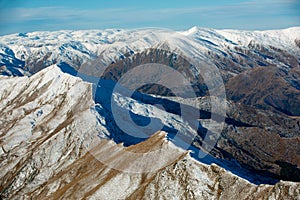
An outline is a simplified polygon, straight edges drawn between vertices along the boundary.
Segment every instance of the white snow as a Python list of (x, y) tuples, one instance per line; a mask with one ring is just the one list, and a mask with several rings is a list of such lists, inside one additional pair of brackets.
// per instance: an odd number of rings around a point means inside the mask
[(2, 53), (6, 47), (15, 53), (16, 58), (27, 61), (42, 59), (46, 55), (48, 55), (47, 61), (48, 65), (63, 62), (69, 63), (75, 67), (80, 67), (81, 65), (97, 58), (107, 65), (114, 61), (119, 60), (121, 55), (130, 52), (141, 52), (150, 47), (162, 47), (161, 44), (167, 43), (171, 51), (179, 51), (192, 58), (196, 56), (204, 58), (207, 51), (212, 51), (221, 54), (226, 52), (227, 47), (242, 46), (246, 46), (252, 41), (262, 45), (278, 47), (296, 54), (300, 55), (299, 49), (296, 45), (294, 41), (300, 37), (300, 27), (296, 27), (280, 30), (256, 31), (224, 30), (220, 30), (196, 27), (184, 31), (172, 32), (168, 30), (158, 29), (145, 29), (127, 30), (123, 29), (119, 30), (115, 29), (99, 30), (66, 31), (46, 32), (38, 32), (26, 33), (27, 37), (21, 36), (17, 34), (8, 35), (0, 37), (1, 51)]
[(226, 30), (217, 30), (215, 31), (224, 37), (237, 43), (241, 45), (242, 46), (247, 46), (252, 40), (258, 43), (265, 45), (271, 45), (276, 47), (280, 47), (286, 50), (294, 52), (299, 54), (299, 48), (294, 44), (295, 39), (300, 39), (300, 27), (295, 27), (291, 28), (279, 30), (275, 30), (257, 31), (248, 31)]
[[(93, 107), (91, 96), (89, 100), (89, 105), (84, 104), (83, 99), (88, 97), (87, 91), (90, 85), (73, 76), (62, 73), (57, 66), (51, 66), (30, 77), (22, 77), (8, 78), (4, 76), (0, 76), (0, 95), (0, 109), (2, 113), (0, 118), (1, 124), (0, 125), (5, 126), (2, 123), (9, 123), (16, 119), (18, 119), (12, 128), (7, 131), (3, 139), (4, 143), (3, 147), (7, 150), (11, 149), (23, 142), (29, 141), (41, 135), (36, 131), (34, 135), (32, 132), (36, 125), (45, 123), (47, 120), (47, 125), (53, 131), (58, 125), (62, 123), (68, 118), (67, 113), (73, 111), (74, 113), (79, 112), (85, 113), (86, 106)], [(56, 116), (49, 121), (48, 120), (53, 114)], [(96, 122), (91, 120), (91, 124), (85, 124), (88, 126)], [(83, 102), (81, 104), (77, 102)], [(6, 130), (0, 130), (1, 132)], [(7, 112), (11, 110), (8, 114)]]

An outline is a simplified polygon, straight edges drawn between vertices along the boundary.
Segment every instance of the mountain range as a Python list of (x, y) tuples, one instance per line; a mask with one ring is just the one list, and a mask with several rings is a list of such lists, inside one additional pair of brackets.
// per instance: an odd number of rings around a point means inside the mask
[[(120, 29), (19, 33), (0, 37), (0, 113), (1, 172), (0, 191), (2, 199), (35, 199), (39, 198), (58, 199), (82, 198), (97, 199), (234, 199), (297, 199), (300, 195), (300, 67), (300, 27), (279, 30), (257, 31), (219, 30), (194, 27), (186, 31), (174, 31), (159, 29), (126, 30)], [(180, 76), (174, 72), (180, 72), (188, 84), (181, 85)], [(142, 66), (141, 70), (125, 79), (126, 75)], [(142, 83), (147, 78), (151, 83)], [(161, 70), (155, 74), (155, 69)], [(192, 94), (188, 93), (190, 87)]]

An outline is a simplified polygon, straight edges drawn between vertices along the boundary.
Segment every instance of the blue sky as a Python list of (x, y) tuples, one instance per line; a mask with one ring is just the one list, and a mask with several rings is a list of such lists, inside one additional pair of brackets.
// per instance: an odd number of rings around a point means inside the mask
[(277, 29), (295, 26), (300, 26), (300, 0), (193, 0), (153, 0), (149, 1), (135, 0), (129, 0), (125, 1), (117, 0), (79, 0), (81, 1), (61, 0), (0, 0), (0, 35), (21, 32), (25, 32), (47, 30), (56, 30), (69, 29), (73, 30), (88, 29), (127, 28), (162, 27), (177, 30), (187, 29), (193, 26), (197, 26), (222, 29), (226, 28), (235, 29), (259, 30), (266, 29)]

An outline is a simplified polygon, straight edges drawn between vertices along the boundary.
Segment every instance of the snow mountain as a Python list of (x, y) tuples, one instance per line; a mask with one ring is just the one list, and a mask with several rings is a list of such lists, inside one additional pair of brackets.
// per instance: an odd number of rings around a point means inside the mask
[[(1, 199), (36, 199), (40, 198), (53, 199), (146, 199), (165, 198), (198, 199), (259, 198), (284, 199), (288, 198), (297, 199), (299, 195), (299, 183), (281, 181), (273, 185), (262, 184), (258, 185), (254, 184), (213, 163), (205, 164), (196, 160), (190, 156), (188, 151), (184, 151), (168, 140), (166, 132), (157, 132), (144, 141), (128, 147), (112, 142), (109, 138), (111, 133), (108, 129), (103, 116), (96, 112), (96, 106), (92, 99), (92, 88), (90, 84), (60, 71), (57, 66), (51, 66), (30, 77), (10, 77), (0, 76), (0, 83), (6, 86), (1, 88), (1, 158)], [(159, 170), (148, 170), (158, 164)], [(134, 173), (133, 170), (143, 170), (143, 173)], [(14, 89), (8, 92), (7, 88)], [(154, 152), (153, 156), (148, 156)], [(147, 159), (143, 159), (145, 155)]]
[[(300, 27), (279, 30), (259, 31), (221, 30), (194, 27), (185, 31), (177, 31), (153, 29), (126, 30), (118, 29), (20, 33), (0, 37), (0, 144), (1, 171), (0, 192), (2, 199), (35, 199), (39, 198), (58, 199), (82, 198), (97, 199), (150, 199), (154, 198), (207, 199), (244, 199), (248, 198), (295, 199), (299, 198), (300, 156), (300, 117), (300, 45)], [(139, 74), (124, 81), (124, 77), (140, 66), (144, 66)], [(183, 74), (188, 83), (181, 86), (180, 76), (172, 76), (172, 69)], [(159, 71), (153, 76), (154, 66), (169, 66), (171, 71)], [(151, 84), (137, 85), (147, 78), (151, 78)], [(185, 94), (189, 87), (195, 95)]]

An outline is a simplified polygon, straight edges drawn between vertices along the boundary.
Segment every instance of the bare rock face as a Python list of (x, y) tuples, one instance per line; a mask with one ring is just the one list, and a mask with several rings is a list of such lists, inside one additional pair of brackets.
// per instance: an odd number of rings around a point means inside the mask
[[(0, 77), (1, 84), (6, 84), (7, 87), (1, 87), (1, 154), (0, 191), (2, 199), (153, 199), (158, 198), (175, 199), (285, 199), (297, 199), (300, 195), (300, 184), (282, 181), (274, 185), (255, 185), (237, 176), (214, 164), (210, 165), (203, 164), (191, 158), (186, 151), (181, 150), (166, 139), (166, 133), (158, 132), (144, 142), (128, 147), (124, 147), (106, 139), (107, 131), (99, 115), (91, 109), (94, 105), (91, 99), (90, 85), (78, 79), (62, 73), (57, 67), (53, 66), (44, 70), (29, 78), (25, 77), (18, 78)], [(91, 145), (88, 150), (81, 139), (82, 135)]]

